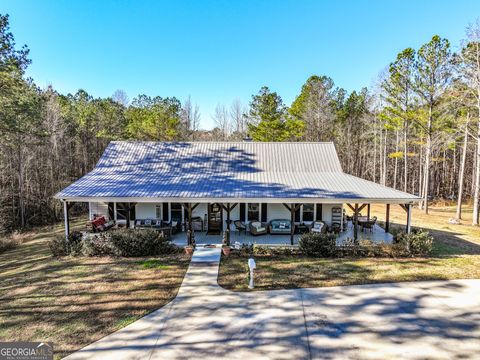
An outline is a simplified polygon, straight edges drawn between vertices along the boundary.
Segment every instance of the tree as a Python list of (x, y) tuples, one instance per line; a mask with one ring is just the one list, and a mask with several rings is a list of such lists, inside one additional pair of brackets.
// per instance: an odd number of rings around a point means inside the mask
[(200, 124), (200, 119), (201, 117), (199, 107), (197, 104), (193, 105), (190, 95), (185, 101), (182, 109), (182, 113), (183, 137), (189, 140), (194, 141), (195, 139), (195, 135), (199, 128)]
[(293, 118), (303, 122), (304, 124), (304, 139), (307, 141), (332, 141), (334, 134), (334, 128), (335, 114), (333, 104), (333, 93), (334, 83), (331, 78), (324, 76), (318, 76), (314, 75), (309, 78), (303, 86), (300, 95), (295, 99), (290, 108), (289, 111)]
[(214, 134), (215, 140), (226, 141), (231, 133), (231, 124), (229, 116), (229, 112), (225, 106), (220, 104), (217, 104), (214, 115), (212, 117), (216, 126)]
[(244, 104), (240, 100), (236, 99), (231, 104), (229, 112), (232, 123), (233, 128), (232, 139), (235, 140), (241, 140), (245, 138), (247, 134), (247, 126), (245, 116), (247, 110)]
[(113, 101), (123, 106), (124, 107), (128, 107), (129, 103), (129, 99), (127, 94), (124, 90), (118, 89), (113, 93), (113, 94), (111, 98)]
[(428, 206), (430, 174), (432, 147), (432, 138), (437, 130), (437, 121), (440, 115), (438, 111), (439, 100), (447, 85), (451, 77), (451, 59), (450, 44), (448, 40), (435, 35), (430, 42), (421, 46), (417, 54), (415, 82), (415, 90), (422, 100), (428, 111), (428, 115), (427, 122), (424, 126), (426, 131), (426, 141), (424, 171), (423, 195), (424, 199), (424, 211), (428, 215)]
[[(390, 64), (388, 72), (390, 76), (381, 84), (386, 94), (385, 100), (388, 105), (384, 108), (383, 113), (386, 119), (389, 124), (397, 134), (396, 147), (394, 159), (395, 159), (395, 179), (394, 183), (396, 184), (396, 175), (397, 163), (399, 156), (403, 157), (404, 165), (404, 178), (403, 189), (406, 193), (408, 184), (408, 156), (409, 152), (408, 145), (408, 132), (413, 113), (412, 108), (414, 104), (414, 93), (412, 84), (415, 67), (415, 50), (408, 48), (398, 54), (396, 60)], [(398, 131), (403, 129), (403, 152), (399, 154), (398, 147)]]
[(480, 23), (478, 19), (475, 24), (470, 26), (467, 30), (467, 42), (460, 52), (461, 59), (460, 64), (461, 64), (460, 71), (463, 79), (467, 85), (467, 90), (470, 96), (474, 99), (474, 103), (476, 107), (477, 123), (477, 130), (472, 132), (472, 136), (476, 139), (477, 143), (476, 158), (476, 168), (475, 168), (473, 220), (473, 225), (479, 225), (479, 217), (480, 213), (479, 209), (480, 199)]
[(303, 133), (303, 123), (288, 116), (287, 110), (280, 96), (275, 92), (271, 92), (269, 88), (265, 86), (260, 89), (258, 94), (252, 96), (248, 117), (248, 125), (249, 135), (256, 141), (284, 141), (295, 140), (301, 137)]
[(158, 96), (153, 98), (146, 95), (140, 95), (132, 101), (132, 102), (126, 113), (127, 121), (127, 133), (129, 138), (141, 140), (164, 141), (171, 141), (178, 140), (182, 134), (181, 113), (182, 109), (180, 101), (174, 97), (170, 98), (162, 98)]

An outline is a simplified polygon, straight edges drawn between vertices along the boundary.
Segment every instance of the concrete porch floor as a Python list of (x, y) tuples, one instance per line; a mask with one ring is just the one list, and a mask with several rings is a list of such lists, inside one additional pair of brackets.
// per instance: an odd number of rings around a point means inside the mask
[[(273, 246), (281, 246), (290, 245), (290, 235), (273, 235), (269, 234), (254, 236), (248, 233), (246, 234), (233, 231), (231, 233), (231, 242), (232, 246), (236, 242), (243, 244), (253, 244)], [(360, 226), (358, 232), (358, 239), (363, 240), (370, 240), (377, 243), (383, 242), (386, 243), (393, 243), (393, 235), (387, 232), (376, 224), (372, 232), (368, 231), (362, 232)], [(217, 244), (222, 244), (223, 235), (208, 235), (204, 232), (195, 232), (196, 245)], [(353, 225), (350, 221), (347, 226), (347, 229), (339, 234), (337, 240), (337, 245), (341, 245), (345, 240), (349, 238), (353, 239)], [(173, 243), (179, 246), (185, 246), (187, 243), (187, 236), (185, 232), (181, 232), (172, 236)], [(298, 241), (302, 235), (296, 233), (294, 236), (294, 245), (298, 245)]]

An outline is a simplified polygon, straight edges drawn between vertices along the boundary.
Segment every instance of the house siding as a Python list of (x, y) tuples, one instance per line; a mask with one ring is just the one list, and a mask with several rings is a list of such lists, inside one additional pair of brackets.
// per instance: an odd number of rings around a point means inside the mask
[(89, 219), (92, 221), (95, 215), (100, 216), (105, 216), (105, 218), (109, 219), (108, 204), (109, 203), (101, 202), (90, 202), (89, 205)]

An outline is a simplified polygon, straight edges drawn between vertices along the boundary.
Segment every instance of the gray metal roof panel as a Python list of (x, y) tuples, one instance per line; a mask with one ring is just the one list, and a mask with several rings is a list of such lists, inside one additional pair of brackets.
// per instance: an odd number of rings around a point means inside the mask
[(94, 170), (57, 194), (57, 198), (101, 197), (196, 198), (272, 198), (369, 199), (404, 199), (410, 201), (418, 199), (412, 195), (343, 173), (333, 143), (268, 143), (246, 142), (232, 143), (228, 142), (180, 142), (176, 143), (115, 141), (109, 144)]

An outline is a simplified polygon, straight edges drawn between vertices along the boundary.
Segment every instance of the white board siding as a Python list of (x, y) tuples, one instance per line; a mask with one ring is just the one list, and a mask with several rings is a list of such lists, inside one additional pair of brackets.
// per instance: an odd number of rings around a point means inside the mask
[(100, 202), (89, 202), (89, 219), (93, 221), (94, 215), (101, 216), (105, 216), (108, 220), (109, 218), (108, 207), (108, 203)]
[(291, 218), (291, 214), (290, 213), (283, 204), (267, 204), (267, 221), (269, 221), (277, 219), (285, 219), (289, 220)]
[(135, 214), (137, 219), (156, 219), (156, 205), (160, 206), (160, 212), (161, 217), (158, 219), (163, 219), (163, 204), (161, 203), (139, 203), (136, 205)]

